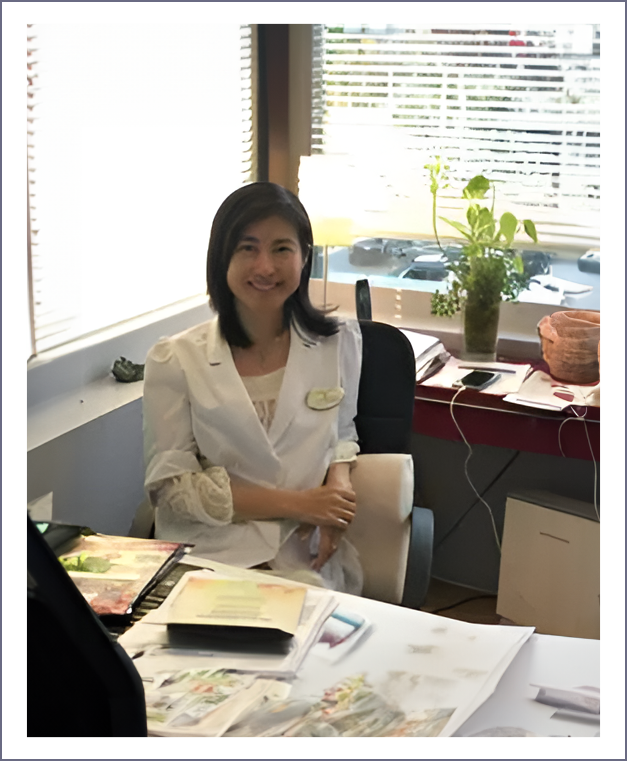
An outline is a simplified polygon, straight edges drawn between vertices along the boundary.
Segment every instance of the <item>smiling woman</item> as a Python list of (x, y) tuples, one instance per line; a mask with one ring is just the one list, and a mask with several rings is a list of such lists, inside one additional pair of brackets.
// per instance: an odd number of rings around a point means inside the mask
[[(297, 290), (305, 262), (298, 239), (297, 231), (290, 223), (280, 217), (271, 217), (247, 226), (232, 256), (227, 273), (227, 283), (235, 298), (237, 313), (253, 343), (249, 349), (240, 349), (234, 357), (239, 371), (238, 359), (259, 359), (258, 368), (252, 368), (252, 372), (240, 373), (246, 375), (259, 375), (277, 367), (268, 367), (267, 359), (269, 352), (274, 358), (274, 364), (285, 365), (289, 344), (282, 338), (289, 335), (283, 328), (283, 304)], [(268, 342), (264, 341), (264, 332), (268, 337)]]
[[(312, 243), (311, 223), (297, 196), (274, 183), (251, 183), (228, 196), (214, 217), (207, 258), (207, 282), (211, 305), (218, 317), (159, 343), (149, 352), (145, 372), (144, 405), (146, 488), (156, 512), (156, 534), (195, 544), (194, 553), (245, 567), (263, 564), (278, 573), (358, 594), (362, 586), (362, 572), (355, 549), (343, 537), (357, 509), (349, 471), (359, 449), (354, 421), (361, 364), (361, 333), (354, 319), (341, 323), (313, 307), (308, 296)], [(324, 397), (325, 404), (311, 404), (313, 390)]]

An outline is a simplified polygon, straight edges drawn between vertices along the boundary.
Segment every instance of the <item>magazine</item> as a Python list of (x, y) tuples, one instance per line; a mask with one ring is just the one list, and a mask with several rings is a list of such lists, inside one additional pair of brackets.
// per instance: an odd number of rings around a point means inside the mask
[(145, 596), (171, 569), (191, 547), (185, 544), (158, 540), (93, 534), (81, 537), (69, 552), (60, 555), (59, 560), (95, 613), (102, 617), (130, 617), (133, 611)]

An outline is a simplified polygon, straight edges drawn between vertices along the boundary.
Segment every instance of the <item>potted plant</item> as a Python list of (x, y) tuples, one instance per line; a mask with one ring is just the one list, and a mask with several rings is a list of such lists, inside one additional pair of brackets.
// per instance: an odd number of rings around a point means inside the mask
[[(512, 301), (528, 287), (531, 275), (526, 272), (522, 258), (512, 246), (516, 234), (522, 229), (537, 244), (536, 225), (530, 220), (519, 221), (511, 212), (504, 212), (497, 221), (495, 217), (496, 184), (480, 174), (471, 179), (463, 190), (462, 197), (469, 201), (466, 215), (467, 225), (440, 217), (459, 232), (467, 240), (456, 260), (449, 259), (445, 266), (453, 275), (451, 286), (446, 293), (435, 292), (432, 297), (431, 313), (440, 316), (452, 316), (460, 310), (463, 316), (464, 359), (472, 361), (494, 361), (496, 354), (501, 300)], [(437, 193), (448, 186), (446, 173), (449, 168), (436, 157), (435, 162), (425, 166), (430, 175), (433, 200), (432, 217), (435, 236), (440, 250), (444, 253), (437, 231)], [(491, 204), (486, 196), (492, 190)]]

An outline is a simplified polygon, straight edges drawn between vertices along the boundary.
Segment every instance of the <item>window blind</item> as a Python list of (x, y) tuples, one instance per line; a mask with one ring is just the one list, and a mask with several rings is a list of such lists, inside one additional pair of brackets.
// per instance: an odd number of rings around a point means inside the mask
[(63, 24), (32, 24), (28, 30), (28, 158), (32, 309), (36, 352), (41, 351), (206, 291), (205, 256), (213, 215), (228, 193), (252, 179), (254, 171), (252, 41), (251, 25), (227, 24)]
[[(312, 113), (313, 153), (354, 153), (362, 135), (362, 147), (379, 165), (388, 138), (404, 148), (408, 164), (416, 154), (415, 171), (421, 171), (426, 157), (439, 155), (450, 167), (450, 187), (441, 194), (444, 206), (461, 208), (460, 191), (472, 176), (481, 173), (499, 182), (497, 200), (535, 220), (543, 243), (598, 244), (600, 197), (600, 33), (599, 25), (553, 26), (532, 25), (520, 30), (501, 25), (468, 26), (434, 29), (330, 25), (318, 27), (320, 71), (317, 78), (314, 58), (314, 92), (321, 91), (319, 107)], [(384, 127), (392, 137), (380, 139)], [(395, 170), (388, 166), (390, 183)]]

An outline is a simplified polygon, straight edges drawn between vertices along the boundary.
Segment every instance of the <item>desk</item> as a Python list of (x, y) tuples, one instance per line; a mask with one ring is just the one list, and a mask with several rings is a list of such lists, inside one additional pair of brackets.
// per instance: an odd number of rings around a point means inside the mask
[[(531, 408), (506, 402), (500, 397), (466, 388), (456, 399), (454, 405), (455, 416), (470, 444), (479, 444), (533, 453), (600, 462), (600, 408), (590, 407), (577, 407), (577, 415), (568, 409), (563, 412), (554, 412)], [(450, 402), (458, 389), (423, 386), (417, 383), (415, 398), (413, 424), (413, 432), (452, 441), (463, 441), (450, 415)], [(576, 416), (585, 414), (585, 423)], [(586, 435), (586, 426), (590, 442)]]
[[(538, 490), (591, 503), (599, 500), (600, 408), (577, 408), (578, 413), (586, 412), (586, 423), (579, 420), (570, 412), (552, 412), (511, 404), (496, 396), (467, 389), (458, 395), (454, 404), (455, 418), (473, 449), (473, 454), (467, 466), (473, 484), (492, 509), (498, 533), (502, 536), (506, 498), (509, 493)], [(451, 417), (450, 402), (457, 390), (417, 384), (413, 423), (412, 451), (417, 479), (415, 503), (433, 510), (435, 519), (434, 553), (432, 575), (446, 581), (493, 593), (497, 592), (500, 560), (488, 511), (477, 497), (466, 479), (465, 468), (468, 450)]]
[(498, 727), (514, 727), (525, 729), (539, 736), (570, 736), (593, 737), (599, 732), (599, 722), (588, 720), (570, 720), (557, 717), (553, 719), (554, 709), (527, 697), (529, 683), (564, 687), (599, 686), (600, 641), (534, 634), (523, 646), (505, 673), (492, 696), (455, 732), (453, 736), (469, 736)]
[[(471, 698), (487, 673), (480, 668), (498, 669), (515, 641), (529, 634), (529, 629), (466, 624), (426, 613), (340, 593), (333, 593), (341, 606), (366, 618), (373, 625), (369, 635), (364, 638), (338, 662), (333, 663), (312, 652), (307, 655), (293, 682), (289, 700), (317, 698), (346, 678), (361, 674), (389, 704), (403, 707), (404, 696), (410, 695), (412, 708), (449, 705), (452, 695), (463, 701)], [(566, 689), (584, 685), (598, 688), (600, 683), (599, 642), (531, 634), (498, 682), (489, 678), (487, 692), (494, 691), (472, 714), (456, 722), (453, 735), (465, 736), (496, 727), (517, 727), (537, 735), (594, 736), (599, 728), (598, 721), (571, 719), (551, 719), (555, 709), (536, 702), (528, 696), (530, 683)], [(267, 581), (267, 577), (253, 571), (237, 570), (235, 575)], [(139, 646), (140, 638), (135, 633), (135, 646)], [(141, 657), (136, 662), (141, 673)], [(154, 626), (140, 623), (136, 627)], [(192, 665), (186, 659), (185, 669)], [(210, 569), (213, 561), (205, 561)]]

